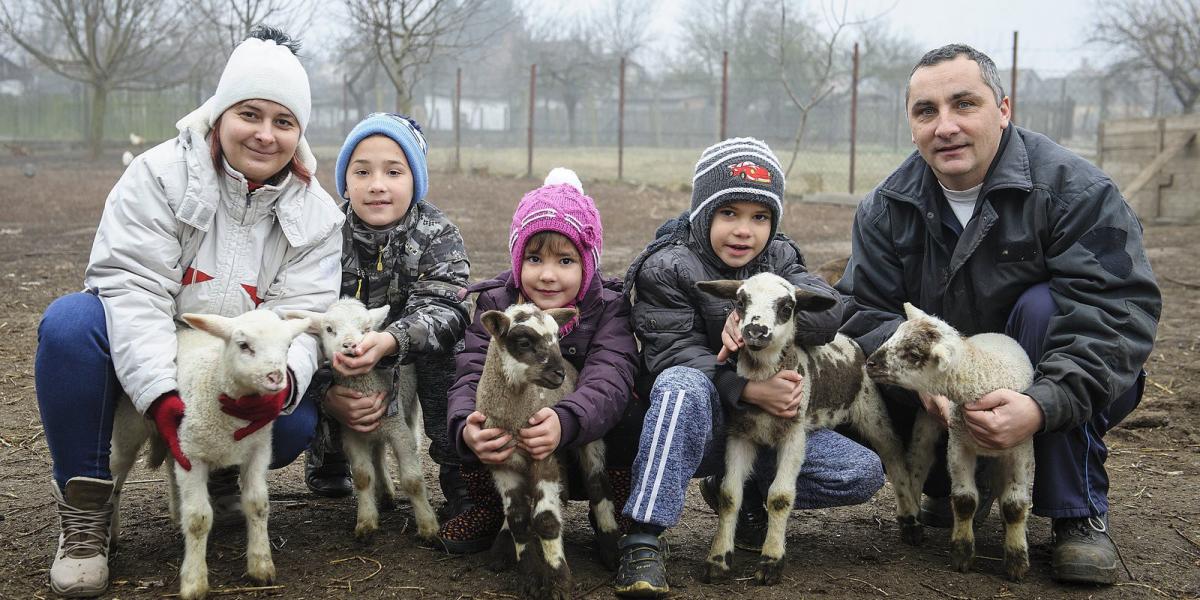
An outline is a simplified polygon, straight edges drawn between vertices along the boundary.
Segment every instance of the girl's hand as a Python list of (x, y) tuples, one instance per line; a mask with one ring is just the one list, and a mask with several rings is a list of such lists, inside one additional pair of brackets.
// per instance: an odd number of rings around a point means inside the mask
[(926, 412), (933, 417), (944, 429), (949, 427), (949, 420), (951, 413), (952, 404), (950, 400), (944, 396), (928, 394), (924, 392), (919, 392), (918, 396)]
[(475, 411), (467, 417), (467, 421), (463, 431), (463, 438), (465, 443), (479, 459), (482, 463), (495, 465), (502, 463), (507, 460), (516, 449), (515, 445), (509, 446), (512, 437), (499, 428), (482, 429), (483, 425), (486, 421), (486, 416), (479, 411)]
[(383, 392), (368, 395), (339, 385), (332, 385), (326, 393), (324, 403), (324, 407), (327, 413), (331, 415), (341, 424), (353, 430), (364, 433), (368, 433), (377, 429), (386, 411), (387, 405), (384, 401), (385, 396)]
[(366, 333), (363, 338), (355, 347), (355, 356), (350, 356), (339, 354), (334, 355), (332, 362), (333, 369), (343, 376), (353, 376), (368, 373), (383, 357), (393, 354), (397, 351), (396, 339), (389, 333), (372, 331)]
[(517, 445), (525, 450), (535, 460), (543, 460), (557, 449), (561, 441), (561, 424), (556, 412), (549, 407), (538, 410), (529, 420), (530, 427), (520, 430), (520, 439)]

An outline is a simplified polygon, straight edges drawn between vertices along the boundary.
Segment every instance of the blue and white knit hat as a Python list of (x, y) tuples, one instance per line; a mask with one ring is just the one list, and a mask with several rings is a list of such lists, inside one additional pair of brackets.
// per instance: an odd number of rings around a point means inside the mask
[(421, 202), (428, 192), (427, 144), (418, 124), (409, 117), (393, 113), (372, 113), (357, 124), (348, 135), (339, 153), (335, 169), (335, 183), (339, 197), (346, 198), (346, 175), (351, 156), (359, 143), (364, 139), (373, 135), (384, 135), (396, 142), (404, 152), (412, 174), (414, 187), (412, 202)]
[(785, 184), (783, 172), (778, 159), (765, 142), (752, 138), (730, 138), (705, 149), (695, 167), (691, 207), (689, 218), (693, 226), (702, 230), (706, 240), (716, 209), (736, 201), (757, 202), (768, 206), (772, 217), (771, 238), (776, 234), (782, 215)]

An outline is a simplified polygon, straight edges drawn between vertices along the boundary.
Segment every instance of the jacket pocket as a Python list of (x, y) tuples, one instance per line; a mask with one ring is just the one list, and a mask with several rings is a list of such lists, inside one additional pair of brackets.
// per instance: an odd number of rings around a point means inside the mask
[(692, 329), (694, 322), (694, 314), (689, 311), (682, 311), (664, 308), (650, 308), (634, 311), (634, 324), (638, 331), (646, 331), (672, 333), (683, 333)]

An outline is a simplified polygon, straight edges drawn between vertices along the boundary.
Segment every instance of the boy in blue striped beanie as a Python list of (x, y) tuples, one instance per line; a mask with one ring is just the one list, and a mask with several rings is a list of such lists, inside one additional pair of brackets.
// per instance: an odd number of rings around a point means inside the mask
[[(356, 346), (356, 356), (334, 356), (330, 367), (347, 376), (371, 369), (392, 370), (399, 364), (417, 363), (418, 393), (433, 460), (440, 465), (440, 483), (448, 504), (442, 518), (460, 513), (468, 495), (459, 475), (458, 454), (446, 438), (447, 391), (453, 382), (455, 345), (460, 344), (470, 316), (459, 296), (469, 279), (469, 262), (459, 230), (437, 207), (425, 200), (429, 187), (426, 140), (415, 120), (391, 113), (370, 114), (351, 130), (337, 158), (335, 178), (338, 195), (349, 202), (343, 230), (341, 297), (356, 297), (369, 308), (391, 307), (380, 331), (369, 332)], [(340, 497), (353, 492), (349, 469), (336, 438), (339, 427), (363, 431), (374, 430), (383, 416), (396, 414), (401, 408), (390, 394), (361, 395), (331, 383), (328, 372), (309, 387), (321, 402), (323, 418), (318, 444), (314, 442), (306, 470), (306, 482), (315, 494)]]

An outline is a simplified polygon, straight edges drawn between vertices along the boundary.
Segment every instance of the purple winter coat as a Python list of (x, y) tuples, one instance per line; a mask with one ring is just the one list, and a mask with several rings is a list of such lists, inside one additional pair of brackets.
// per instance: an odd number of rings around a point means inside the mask
[[(636, 342), (630, 321), (630, 306), (621, 293), (621, 282), (615, 279), (602, 280), (598, 272), (592, 279), (578, 306), (582, 317), (569, 334), (560, 340), (562, 354), (579, 372), (576, 389), (553, 408), (559, 418), (562, 431), (560, 447), (574, 448), (601, 438), (620, 421), (633, 391), (638, 359)], [(466, 332), (464, 349), (456, 355), (456, 380), (448, 395), (448, 434), (465, 461), (477, 461), (477, 457), (465, 443), (462, 434), (468, 416), (475, 410), (477, 385), (482, 373), (490, 339), (479, 318), (488, 310), (503, 310), (517, 302), (518, 292), (509, 270), (490, 280), (477, 283), (467, 288), (468, 293), (479, 292), (473, 320)]]

